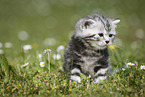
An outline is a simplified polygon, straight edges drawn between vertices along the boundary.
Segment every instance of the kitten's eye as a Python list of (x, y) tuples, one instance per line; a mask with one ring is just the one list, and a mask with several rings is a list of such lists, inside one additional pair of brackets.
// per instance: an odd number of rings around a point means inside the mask
[(101, 33), (97, 34), (101, 37), (103, 37), (103, 33)]
[(113, 34), (109, 34), (109, 37), (113, 37), (114, 35)]

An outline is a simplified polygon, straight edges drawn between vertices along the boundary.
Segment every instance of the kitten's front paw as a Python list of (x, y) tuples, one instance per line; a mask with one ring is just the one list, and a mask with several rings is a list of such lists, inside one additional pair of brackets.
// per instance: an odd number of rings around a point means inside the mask
[(75, 75), (71, 75), (70, 79), (71, 81), (75, 81), (80, 83), (81, 82), (81, 78), (79, 76)]
[(93, 83), (97, 83), (106, 79), (108, 77), (106, 76), (99, 76), (99, 77), (94, 79), (95, 82)]

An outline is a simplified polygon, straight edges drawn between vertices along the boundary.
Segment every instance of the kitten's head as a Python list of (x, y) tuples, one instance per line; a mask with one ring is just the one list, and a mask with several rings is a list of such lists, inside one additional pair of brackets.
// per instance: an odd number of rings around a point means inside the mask
[(118, 19), (114, 19), (101, 15), (97, 14), (93, 14), (88, 16), (87, 16), (81, 19), (76, 23), (75, 30), (76, 30), (75, 32), (75, 36), (78, 37), (82, 37), (80, 38), (85, 39), (91, 42), (92, 46), (99, 47), (101, 49), (106, 48), (106, 46), (111, 45), (114, 38), (116, 34), (115, 28), (118, 27), (115, 25), (121, 21)]

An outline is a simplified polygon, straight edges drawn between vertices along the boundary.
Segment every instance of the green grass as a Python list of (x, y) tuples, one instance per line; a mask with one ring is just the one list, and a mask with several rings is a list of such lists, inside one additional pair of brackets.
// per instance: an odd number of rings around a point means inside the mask
[[(70, 85), (70, 82), (67, 82), (67, 77), (63, 71), (62, 69), (63, 63), (63, 57), (59, 60), (53, 60), (52, 56), (54, 52), (53, 50), (50, 54), (50, 74), (49, 71), (49, 64), (47, 54), (42, 53), (42, 59), (45, 63), (45, 67), (42, 67), (38, 64), (40, 64), (38, 56), (38, 51), (33, 53), (33, 49), (26, 53), (22, 51), (16, 63), (17, 64), (10, 64), (4, 55), (1, 55), (2, 62), (0, 64), (1, 73), (0, 74), (1, 79), (0, 84), (0, 96), (35, 96), (33, 95), (42, 96), (73, 96), (71, 97), (78, 96), (82, 97), (87, 96), (91, 96), (95, 97), (96, 95), (100, 97), (106, 97), (106, 96), (110, 97), (115, 96), (119, 97), (124, 96), (132, 97), (134, 96), (138, 96), (142, 97), (145, 96), (145, 70), (141, 69), (140, 68), (141, 65), (145, 64), (145, 61), (141, 59), (144, 55), (144, 48), (140, 48), (132, 50), (128, 48), (124, 49), (116, 48), (112, 50), (110, 50), (110, 53), (112, 68), (118, 70), (111, 75), (113, 76), (109, 76), (107, 80), (98, 83), (94, 83), (93, 79), (88, 79), (88, 82), (85, 76), (81, 83), (72, 82)], [(126, 63), (129, 63), (127, 62), (132, 62), (136, 64), (133, 66), (126, 67)], [(30, 64), (22, 68), (20, 66), (27, 62)], [(126, 68), (123, 71), (122, 68)], [(138, 51), (140, 52), (136, 53), (134, 53)]]
[[(3, 45), (0, 49), (4, 51), (4, 55), (0, 55), (0, 96), (35, 96), (33, 95), (42, 96), (80, 96), (84, 97), (88, 96), (97, 97), (95, 96), (101, 97), (105, 96), (116, 97), (128, 96), (129, 97), (136, 96), (145, 97), (145, 70), (141, 70), (140, 67), (141, 65), (145, 65), (145, 33), (145, 20), (144, 18), (145, 14), (143, 9), (145, 9), (145, 1), (143, 0), (89, 0), (70, 0), (68, 3), (68, 0), (0, 0), (0, 41)], [(65, 74), (62, 69), (63, 63), (63, 52), (61, 52), (61, 59), (57, 60), (53, 60), (53, 54), (57, 53), (56, 49), (59, 45), (63, 45), (66, 47), (69, 41), (69, 37), (72, 31), (74, 31), (74, 26), (78, 19), (92, 13), (99, 13), (113, 18), (120, 18), (121, 22), (118, 24), (117, 31), (117, 36), (121, 41), (122, 45), (120, 47), (116, 47), (114, 50), (110, 50), (110, 62), (112, 65), (112, 71), (115, 71), (112, 76), (108, 77), (108, 79), (100, 83), (94, 84), (93, 80), (86, 81), (87, 79), (83, 76), (84, 80), (80, 83), (73, 83), (71, 84), (67, 83), (67, 78)], [(28, 36), (28, 40), (20, 40), (18, 36), (22, 31), (27, 32)], [(53, 37), (55, 41), (56, 39), (56, 44), (52, 45), (44, 45), (44, 41)], [(31, 44), (33, 47), (30, 51), (26, 52), (22, 49), (25, 44)], [(44, 54), (44, 50), (48, 48), (52, 50), (50, 54), (50, 71), (49, 68), (49, 63), (47, 54)], [(45, 67), (41, 67), (38, 55), (42, 53), (42, 61), (45, 62)], [(10, 42), (13, 46), (10, 48), (6, 48), (5, 43)], [(125, 67), (128, 62), (136, 63), (128, 68)], [(21, 68), (25, 63), (30, 63), (25, 67)], [(123, 72), (122, 68), (126, 68)], [(115, 43), (119, 45), (119, 42)]]

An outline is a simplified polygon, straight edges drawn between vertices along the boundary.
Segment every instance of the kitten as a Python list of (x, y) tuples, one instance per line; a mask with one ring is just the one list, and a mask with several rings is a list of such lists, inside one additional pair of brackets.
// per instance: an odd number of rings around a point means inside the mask
[(92, 14), (80, 19), (76, 24), (75, 28), (75, 32), (70, 41), (65, 52), (64, 57), (64, 71), (67, 72), (68, 76), (71, 80), (81, 82), (80, 73), (81, 73), (87, 76), (91, 75), (95, 81), (96, 82), (98, 82), (107, 78), (107, 74), (106, 73), (109, 69), (109, 57), (108, 46), (112, 44), (113, 41), (116, 34), (115, 28), (118, 27), (115, 25), (121, 21), (118, 19), (114, 19), (98, 14)]

